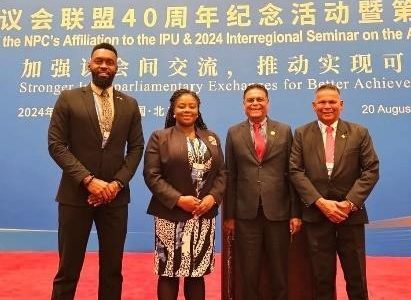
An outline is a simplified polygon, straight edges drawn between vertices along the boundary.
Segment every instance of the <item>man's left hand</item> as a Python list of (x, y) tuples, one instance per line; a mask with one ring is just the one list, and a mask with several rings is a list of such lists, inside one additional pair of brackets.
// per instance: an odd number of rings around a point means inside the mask
[(289, 226), (291, 235), (293, 235), (297, 233), (301, 230), (302, 223), (301, 219), (297, 218), (291, 218), (289, 222)]
[(104, 191), (105, 189), (105, 194), (109, 196), (107, 197), (102, 197), (98, 195), (94, 194), (90, 194), (87, 199), (88, 204), (94, 207), (100, 206), (100, 205), (109, 203), (114, 200), (121, 188), (118, 183), (119, 182), (113, 181), (112, 181), (105, 186)]

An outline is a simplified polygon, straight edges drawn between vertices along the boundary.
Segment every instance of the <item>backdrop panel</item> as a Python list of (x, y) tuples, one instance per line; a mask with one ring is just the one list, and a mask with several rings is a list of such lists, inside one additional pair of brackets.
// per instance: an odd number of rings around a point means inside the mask
[[(241, 100), (242, 92), (247, 84), (257, 82), (265, 84), (270, 94), (270, 117), (289, 123), (293, 128), (315, 118), (311, 105), (314, 91), (321, 82), (333, 82), (340, 87), (345, 101), (344, 118), (368, 126), (381, 161), (381, 179), (367, 202), (371, 221), (392, 221), (388, 227), (384, 225), (367, 230), (367, 248), (370, 255), (411, 255), (410, 223), (395, 221), (411, 215), (409, 178), (411, 145), (409, 134), (411, 106), (410, 92), (411, 28), (411, 4), (407, 1), (244, 1), (240, 3), (232, 1), (48, 1), (33, 0), (26, 2), (3, 0), (0, 6), (0, 48), (3, 68), (1, 109), (2, 141), (0, 145), (0, 164), (3, 174), (0, 178), (0, 249), (56, 249), (57, 204), (53, 202), (61, 172), (49, 157), (47, 150), (47, 129), (55, 100), (61, 90), (88, 84), (90, 76), (86, 66), (92, 46), (102, 41), (112, 42), (119, 51), (119, 71), (115, 82), (117, 88), (137, 98), (143, 115), (143, 123), (146, 140), (154, 129), (162, 128), (170, 94), (179, 87), (186, 87), (198, 92), (202, 101), (201, 109), (207, 124), (224, 140), (227, 127), (244, 119)], [(141, 166), (132, 182), (132, 202), (130, 206), (130, 231), (126, 246), (128, 250), (148, 251), (152, 249), (152, 218), (145, 213), (150, 194), (142, 181)], [(89, 248), (96, 248), (94, 236)]]

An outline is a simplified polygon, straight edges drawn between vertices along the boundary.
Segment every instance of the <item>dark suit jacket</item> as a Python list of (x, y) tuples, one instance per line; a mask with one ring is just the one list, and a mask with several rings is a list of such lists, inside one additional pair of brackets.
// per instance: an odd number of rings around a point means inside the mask
[(351, 214), (345, 223), (360, 224), (368, 221), (364, 203), (379, 178), (379, 161), (373, 147), (372, 141), (367, 129), (357, 124), (344, 121), (340, 119), (338, 123), (335, 140), (334, 167), (330, 179), (326, 171), (324, 145), (321, 132), (317, 120), (296, 129), (290, 160), (290, 175), (293, 183), (302, 200), (307, 205), (303, 210), (303, 220), (313, 222), (326, 220), (326, 218), (316, 206), (311, 204), (321, 197), (332, 200), (342, 201), (347, 199), (354, 203), (360, 210)]
[[(188, 159), (188, 151), (186, 137), (177, 127), (171, 127), (166, 129), (155, 131), (151, 136), (148, 142), (144, 157), (144, 178), (147, 186), (153, 194), (146, 213), (173, 221), (183, 221), (192, 218), (192, 214), (185, 211), (176, 205), (178, 198), (183, 195), (191, 195), (196, 196), (195, 187), (192, 181), (191, 174), (191, 170)], [(212, 165), (200, 194), (200, 199), (209, 194), (213, 195), (218, 204), (222, 202), (225, 191), (226, 183), (226, 171), (224, 167), (224, 160), (220, 142), (217, 136), (211, 131), (197, 129), (196, 133), (199, 138), (204, 142), (211, 153), (212, 159)], [(215, 206), (202, 216), (206, 218), (211, 218), (217, 215), (219, 206)]]
[(261, 199), (264, 213), (267, 219), (278, 221), (288, 220), (292, 217), (299, 217), (301, 212), (300, 209), (300, 203), (289, 180), (288, 171), (289, 154), (292, 142), (292, 132), (288, 125), (268, 119), (267, 122), (267, 138), (265, 154), (261, 163), (257, 158), (251, 135), (250, 126), (248, 120), (229, 128), (226, 143), (226, 163), (228, 171), (228, 181), (227, 196), (224, 207), (224, 218), (254, 219), (257, 215), (260, 197)]
[(48, 147), (50, 155), (63, 170), (62, 176), (56, 200), (60, 203), (81, 206), (87, 206), (88, 191), (81, 182), (85, 177), (91, 173), (97, 178), (107, 181), (118, 180), (124, 184), (124, 188), (120, 191), (115, 200), (108, 205), (124, 205), (130, 201), (130, 193), (128, 183), (134, 174), (143, 154), (144, 144), (140, 112), (136, 100), (118, 91), (113, 90), (113, 97), (115, 113), (110, 136), (104, 149), (102, 149), (102, 135), (100, 129), (91, 86), (64, 91), (61, 93), (55, 105), (51, 119), (48, 134)]

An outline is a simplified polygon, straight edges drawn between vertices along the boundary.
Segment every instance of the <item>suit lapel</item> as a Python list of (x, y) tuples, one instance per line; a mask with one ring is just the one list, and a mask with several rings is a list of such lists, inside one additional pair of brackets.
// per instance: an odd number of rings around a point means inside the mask
[(325, 156), (324, 143), (321, 131), (319, 127), (318, 122), (314, 122), (312, 128), (312, 144), (314, 148), (314, 152), (315, 152), (320, 162), (324, 167), (325, 169)]
[(251, 134), (249, 121), (247, 120), (241, 124), (241, 135), (246, 145), (249, 149), (249, 151), (258, 162), (258, 158), (255, 149), (254, 144), (252, 140)]
[(277, 124), (271, 120), (267, 118), (266, 135), (266, 144), (264, 156), (263, 157), (263, 161), (265, 157), (266, 159), (266, 157), (269, 152), (270, 154), (273, 147), (278, 136)]
[(96, 134), (96, 138), (101, 142), (102, 142), (102, 134), (100, 129), (98, 117), (94, 100), (93, 92), (90, 85), (87, 86), (82, 89), (82, 94), (84, 101), (85, 106), (90, 118), (93, 127)]
[(117, 128), (119, 125), (119, 120), (120, 120), (123, 113), (124, 105), (121, 104), (124, 100), (117, 91), (113, 89), (113, 98), (114, 112), (113, 121), (109, 138), (108, 137), (107, 144), (108, 144), (112, 138), (113, 134), (116, 132)]
[(311, 143), (312, 147), (313, 155), (317, 156), (317, 158), (319, 162), (318, 167), (320, 168), (320, 172), (324, 173), (325, 175), (323, 176), (328, 176), (328, 171), (326, 166), (325, 155), (324, 143), (321, 131), (317, 121), (312, 122), (311, 135), (309, 138), (309, 142)]
[[(199, 138), (204, 142), (213, 157), (216, 157), (217, 153), (216, 152), (217, 149), (216, 144), (217, 146), (216, 141), (214, 137), (208, 134), (205, 131), (198, 129), (196, 133)], [(212, 143), (214, 144), (211, 144)]]
[(333, 173), (336, 168), (339, 164), (341, 160), (342, 155), (344, 152), (346, 146), (347, 138), (347, 128), (345, 122), (341, 120), (339, 120), (337, 127), (337, 129), (335, 139), (334, 162), (334, 168)]
[(123, 105), (124, 100), (116, 90), (113, 90), (113, 95), (114, 113), (112, 128), (112, 132), (114, 128), (118, 123), (118, 121), (123, 112)]
[(187, 139), (184, 133), (180, 131), (178, 127), (175, 126), (171, 128), (170, 137), (170, 141), (168, 146), (170, 147), (170, 152), (176, 153), (179, 155), (183, 154), (181, 158), (182, 162), (179, 167), (177, 171), (178, 176), (180, 176), (184, 182), (190, 182), (193, 189), (194, 194), (195, 189), (192, 183), (191, 172), (188, 156), (188, 152)]
[(219, 157), (217, 141), (214, 136), (205, 131), (198, 129), (196, 133), (199, 138), (203, 141), (210, 152), (211, 156), (213, 157), (212, 162), (211, 169), (213, 169), (218, 165), (218, 161)]

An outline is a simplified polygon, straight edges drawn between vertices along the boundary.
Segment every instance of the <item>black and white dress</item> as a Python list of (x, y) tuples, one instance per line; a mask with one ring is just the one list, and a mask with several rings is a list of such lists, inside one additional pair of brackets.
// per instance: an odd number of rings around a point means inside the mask
[[(171, 221), (157, 217), (155, 217), (155, 273), (160, 276), (175, 277), (200, 277), (210, 273), (214, 268), (215, 218), (208, 219), (200, 217), (194, 217), (186, 221)], [(207, 178), (207, 173), (211, 166), (212, 158), (209, 151), (204, 143), (199, 138), (191, 139), (187, 138), (188, 156), (189, 163), (192, 171), (192, 176), (193, 184), (196, 186), (197, 198), (200, 193), (202, 187)]]

